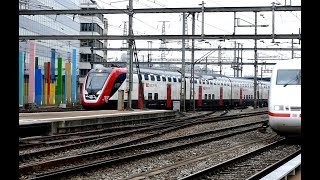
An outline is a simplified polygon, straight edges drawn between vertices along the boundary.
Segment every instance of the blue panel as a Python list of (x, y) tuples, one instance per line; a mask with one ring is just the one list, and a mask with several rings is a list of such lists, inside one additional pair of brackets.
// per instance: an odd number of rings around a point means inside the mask
[(71, 93), (72, 97), (71, 96), (72, 100), (71, 98), (72, 103), (76, 103), (76, 82), (77, 72), (76, 73), (77, 66), (77, 61), (76, 56), (77, 58), (76, 49), (73, 49), (72, 56), (72, 65), (71, 63), (72, 69), (72, 81), (71, 79), (72, 84), (71, 87), (72, 85), (71, 91), (72, 89)]
[(35, 72), (35, 102), (37, 105), (41, 105), (42, 103), (42, 95), (43, 97), (42, 91), (43, 93), (42, 87), (42, 83), (43, 81), (41, 69), (36, 69)]
[(53, 82), (55, 79), (55, 49), (51, 49), (51, 72), (50, 77)]

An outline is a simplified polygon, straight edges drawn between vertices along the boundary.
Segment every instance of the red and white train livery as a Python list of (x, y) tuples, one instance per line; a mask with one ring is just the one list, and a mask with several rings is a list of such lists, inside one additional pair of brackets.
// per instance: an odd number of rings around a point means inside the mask
[[(200, 110), (209, 110), (231, 108), (237, 106), (247, 106), (254, 105), (254, 85), (252, 79), (236, 78), (217, 75), (204, 75), (196, 74), (194, 78), (194, 91), (195, 109)], [(142, 91), (144, 96), (145, 108), (156, 109), (173, 109), (173, 101), (180, 101), (181, 74), (177, 72), (151, 69), (140, 69), (140, 74), (143, 88), (139, 88), (139, 82), (138, 75), (134, 70), (131, 97), (132, 108), (142, 108)], [(127, 87), (126, 78), (126, 68), (114, 68), (104, 68), (92, 69), (87, 75), (83, 84), (82, 93), (82, 104), (85, 109), (117, 109), (118, 91), (122, 90), (126, 91)], [(257, 101), (259, 106), (267, 106), (269, 93), (269, 81), (258, 81), (257, 86)], [(185, 90), (185, 104), (186, 110), (190, 109), (190, 100), (194, 98), (190, 92), (190, 87), (193, 83), (191, 81), (190, 74), (186, 73), (185, 78), (186, 87)], [(127, 102), (127, 92), (123, 101)]]

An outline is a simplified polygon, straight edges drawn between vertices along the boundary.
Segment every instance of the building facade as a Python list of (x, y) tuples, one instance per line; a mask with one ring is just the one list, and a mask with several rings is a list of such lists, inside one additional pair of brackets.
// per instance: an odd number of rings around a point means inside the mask
[[(80, 40), (80, 50), (79, 73), (79, 80), (80, 84), (82, 84), (86, 74), (97, 64), (102, 63), (100, 62), (107, 61), (103, 58), (107, 55), (101, 50), (93, 50), (92, 48), (104, 48), (104, 40), (97, 40), (99, 39), (92, 40), (86, 39), (88, 40)], [(104, 18), (102, 14), (96, 14), (94, 15), (89, 14), (85, 15), (80, 15), (80, 35), (103, 35), (105, 32), (105, 27)], [(85, 10), (90, 9), (98, 9), (100, 8), (96, 2), (92, 0), (80, 0), (80, 8)]]

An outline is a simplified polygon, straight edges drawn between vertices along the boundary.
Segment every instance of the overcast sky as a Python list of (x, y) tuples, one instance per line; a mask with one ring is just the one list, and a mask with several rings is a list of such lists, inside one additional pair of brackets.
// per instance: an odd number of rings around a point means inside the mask
[[(163, 22), (165, 20), (165, 34), (170, 35), (182, 35), (182, 13), (160, 13), (158, 14), (134, 14), (133, 23), (133, 30), (135, 35), (161, 35)], [(204, 19), (205, 23), (204, 34), (222, 34), (229, 35), (233, 33), (234, 29), (234, 12), (230, 13), (205, 13)], [(237, 7), (260, 6), (271, 6), (273, 2), (278, 3), (280, 7), (284, 5), (301, 6), (301, 0), (211, 0), (204, 0), (205, 7)], [(301, 27), (301, 11), (288, 12), (275, 12), (275, 34), (298, 34)], [(200, 7), (202, 0), (133, 0), (133, 8), (171, 8), (194, 7)], [(219, 44), (223, 47), (234, 47), (234, 41), (238, 43), (242, 43), (244, 47), (254, 47), (254, 40), (232, 40), (222, 42), (217, 40), (208, 40), (204, 42), (196, 40), (195, 47), (203, 47), (207, 48), (212, 47), (217, 48)], [(128, 15), (112, 15), (108, 14), (104, 16), (108, 19), (109, 25), (109, 35), (123, 35), (124, 31), (124, 22), (128, 20)], [(268, 27), (258, 27), (257, 34), (272, 34), (272, 12), (260, 12), (257, 19), (258, 25), (268, 25)], [(101, 8), (110, 9), (125, 9), (129, 4), (129, 0), (95, 0)], [(277, 51), (273, 52), (267, 51), (258, 51), (258, 59), (264, 59), (272, 57), (279, 58), (291, 58), (292, 51)], [(258, 41), (258, 47), (291, 47), (291, 40), (275, 40), (277, 45), (268, 40)], [(254, 12), (239, 12), (236, 17), (240, 19), (240, 24), (254, 24)], [(254, 34), (254, 27), (236, 27), (236, 35), (245, 34)], [(195, 29), (195, 35), (201, 35), (201, 14), (196, 14)], [(243, 62), (253, 62), (254, 56), (253, 51), (243, 51)], [(181, 47), (181, 40), (168, 40), (165, 47)], [(181, 58), (181, 52), (166, 52), (166, 58)], [(235, 55), (233, 51), (222, 52), (222, 58), (233, 59)], [(123, 52), (109, 51), (108, 58), (119, 58)], [(233, 71), (228, 64), (223, 67), (223, 73), (226, 75), (233, 75)], [(121, 41), (109, 41), (108, 47), (121, 47), (123, 42)], [(252, 66), (244, 66), (244, 74), (249, 75), (253, 75), (254, 71)], [(137, 48), (148, 47), (147, 41), (136, 41)], [(203, 51), (199, 51), (195, 53), (195, 60), (209, 52)], [(152, 48), (159, 48), (162, 41), (152, 41)], [(139, 60), (144, 59), (146, 62), (147, 52), (139, 52)], [(152, 52), (152, 58), (156, 59), (160, 58), (160, 52)], [(191, 15), (188, 19), (188, 34), (191, 34)], [(294, 39), (294, 47), (300, 48), (302, 43)], [(294, 52), (294, 57), (300, 57), (301, 51)], [(209, 57), (214, 58), (218, 57), (218, 53), (214, 52)], [(186, 52), (186, 59), (191, 59), (191, 53)], [(220, 67), (211, 67), (216, 71)], [(191, 39), (189, 43), (191, 46)]]

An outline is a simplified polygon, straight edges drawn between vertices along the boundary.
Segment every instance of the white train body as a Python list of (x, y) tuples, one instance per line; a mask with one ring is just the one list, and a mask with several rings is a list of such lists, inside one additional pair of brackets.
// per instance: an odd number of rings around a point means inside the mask
[(291, 60), (283, 60), (275, 65), (272, 72), (270, 84), (270, 90), (268, 107), (269, 115), (269, 124), (272, 129), (276, 132), (281, 135), (300, 135), (301, 131), (301, 59), (293, 59)]

